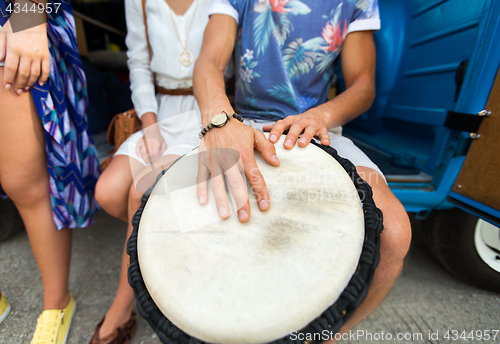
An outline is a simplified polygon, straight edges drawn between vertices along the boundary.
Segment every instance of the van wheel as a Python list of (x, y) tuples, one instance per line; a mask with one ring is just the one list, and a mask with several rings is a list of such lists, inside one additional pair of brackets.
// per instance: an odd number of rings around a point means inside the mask
[(2, 242), (19, 231), (24, 229), (24, 225), (20, 216), (13, 202), (9, 199), (0, 200), (0, 242)]
[(437, 210), (432, 212), (427, 239), (428, 246), (435, 256), (455, 277), (489, 291), (500, 292), (500, 228), (493, 225), (475, 216), (456, 208), (445, 210)]

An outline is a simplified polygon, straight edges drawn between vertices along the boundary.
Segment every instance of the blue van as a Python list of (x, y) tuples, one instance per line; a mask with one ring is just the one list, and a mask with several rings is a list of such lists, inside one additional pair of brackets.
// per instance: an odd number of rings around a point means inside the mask
[(378, 164), (386, 176), (391, 189), (409, 212), (416, 213), (416, 218), (427, 219), (426, 236), (429, 248), (451, 273), (465, 281), (493, 291), (500, 292), (500, 186), (500, 1), (486, 0), (379, 0), (382, 29), (374, 35), (377, 47), (377, 68), (376, 75), (377, 97), (371, 109), (344, 127), (344, 132)]

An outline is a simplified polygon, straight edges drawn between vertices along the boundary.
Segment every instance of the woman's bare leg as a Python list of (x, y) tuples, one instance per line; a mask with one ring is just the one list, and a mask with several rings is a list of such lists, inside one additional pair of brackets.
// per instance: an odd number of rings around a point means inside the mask
[(96, 199), (103, 209), (109, 214), (126, 222), (128, 222), (128, 202), (130, 186), (132, 183), (132, 176), (129, 157), (125, 155), (115, 155), (106, 169), (102, 173), (97, 182), (95, 195)]
[[(0, 182), (4, 190), (15, 204), (22, 218), (27, 231), (33, 253), (42, 277), (44, 292), (44, 309), (61, 309), (66, 307), (69, 301), (68, 280), (70, 266), (72, 233), (70, 229), (57, 230), (54, 222), (50, 197), (49, 180), (46, 157), (44, 131), (30, 93), (23, 92), (20, 96), (16, 94), (13, 89), (7, 90), (0, 84), (0, 148)], [(3, 80), (4, 67), (0, 67), (0, 80)]]
[[(119, 326), (129, 319), (133, 310), (135, 302), (133, 291), (128, 282), (128, 277), (127, 272), (129, 264), (129, 257), (126, 251), (126, 242), (122, 257), (122, 262), (118, 290), (112, 305), (105, 316), (105, 320), (102, 325), (99, 334), (100, 338), (103, 338), (112, 332)], [(129, 223), (127, 229), (127, 241), (131, 234), (133, 229), (131, 223), (131, 219), (141, 204), (142, 192), (138, 191), (132, 182), (128, 194), (128, 211)], [(173, 155), (167, 155), (160, 160), (165, 168), (169, 167), (179, 156)], [(151, 180), (150, 186), (155, 181), (156, 175)]]

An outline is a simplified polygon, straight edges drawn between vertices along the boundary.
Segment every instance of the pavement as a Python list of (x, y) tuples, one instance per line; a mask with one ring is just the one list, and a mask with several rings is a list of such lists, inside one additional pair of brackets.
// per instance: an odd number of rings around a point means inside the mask
[[(488, 330), (491, 338), (500, 328), (500, 295), (478, 289), (463, 283), (452, 276), (436, 261), (428, 250), (416, 239), (413, 244), (402, 274), (387, 298), (375, 311), (354, 329), (350, 337), (339, 343), (500, 343), (500, 332), (494, 340), (477, 339)], [(120, 258), (125, 238), (126, 224), (101, 211), (95, 217), (95, 224), (87, 229), (74, 229), (70, 288), (78, 304), (70, 333), (67, 344), (88, 343), (96, 325), (102, 318), (114, 297), (118, 282)], [(42, 310), (42, 287), (40, 275), (30, 249), (26, 233), (21, 231), (0, 245), (0, 288), (6, 295), (13, 309), (11, 314), (0, 326), (0, 344), (30, 343), (38, 315)], [(143, 319), (139, 319), (137, 331), (130, 344), (158, 344), (159, 340)], [(445, 336), (447, 330), (459, 332), (450, 332), (447, 340)]]

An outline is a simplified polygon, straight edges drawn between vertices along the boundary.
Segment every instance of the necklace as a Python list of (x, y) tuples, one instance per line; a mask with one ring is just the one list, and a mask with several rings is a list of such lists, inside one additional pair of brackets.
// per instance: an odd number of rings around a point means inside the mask
[(195, 7), (192, 19), (188, 30), (185, 45), (182, 41), (177, 29), (173, 15), (172, 10), (169, 5), (170, 14), (175, 31), (183, 50), (179, 56), (179, 60), (181, 64), (187, 67), (188, 66), (192, 63), (193, 59), (193, 54), (189, 51), (187, 49), (189, 34), (196, 15), (196, 11), (198, 6), (198, 0), (194, 0), (195, 2)]

